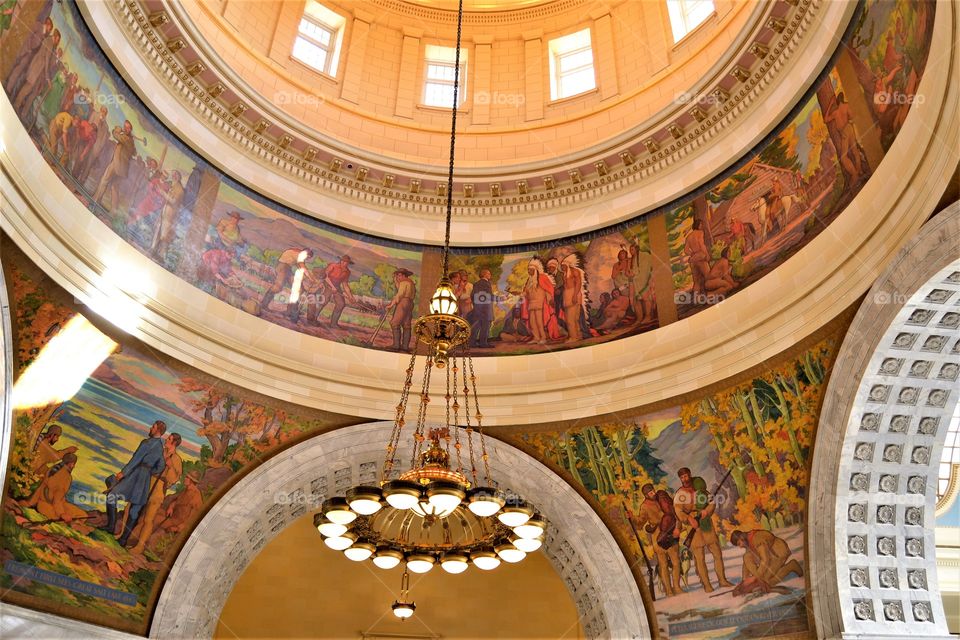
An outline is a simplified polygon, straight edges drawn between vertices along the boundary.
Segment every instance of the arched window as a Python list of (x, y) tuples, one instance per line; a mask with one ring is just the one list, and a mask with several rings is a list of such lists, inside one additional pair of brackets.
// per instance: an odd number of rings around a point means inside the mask
[(679, 41), (713, 14), (715, 9), (713, 0), (667, 0), (667, 5), (669, 17), (675, 42)]

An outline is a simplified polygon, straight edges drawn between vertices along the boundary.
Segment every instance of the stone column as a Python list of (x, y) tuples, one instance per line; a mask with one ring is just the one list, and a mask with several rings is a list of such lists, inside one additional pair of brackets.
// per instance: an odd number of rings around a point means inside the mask
[(490, 124), (490, 106), (493, 99), (493, 92), (491, 84), (492, 68), (492, 36), (486, 35), (473, 36), (474, 45), (473, 84), (473, 99), (472, 103), (473, 113), (472, 124)]
[(594, 63), (601, 100), (605, 100), (619, 94), (616, 63), (616, 49), (614, 43), (612, 20), (609, 7), (602, 7), (591, 12), (590, 16), (594, 20), (593, 31), (594, 38), (593, 43)]
[(420, 80), (417, 75), (421, 46), (422, 30), (408, 27), (404, 27), (403, 32), (404, 37), (401, 52), (399, 78), (395, 109), (395, 115), (412, 119), (418, 93), (422, 89)]
[(533, 30), (522, 33), (524, 42), (525, 86), (525, 121), (540, 120), (544, 117), (544, 106), (545, 102), (543, 68), (543, 30)]
[(343, 71), (341, 91), (341, 98), (354, 104), (358, 103), (370, 27), (373, 20), (373, 15), (361, 9), (356, 9), (349, 36), (349, 42), (346, 48), (346, 62), (343, 66)]

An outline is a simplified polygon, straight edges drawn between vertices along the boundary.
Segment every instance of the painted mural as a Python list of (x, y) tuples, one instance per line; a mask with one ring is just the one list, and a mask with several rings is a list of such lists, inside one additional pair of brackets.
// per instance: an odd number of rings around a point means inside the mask
[(632, 565), (641, 569), (643, 587), (653, 596), (660, 637), (728, 640), (802, 633), (809, 630), (805, 605), (808, 585), (804, 577), (804, 529), (810, 456), (823, 392), (839, 339), (828, 338), (751, 379), (683, 404), (644, 414), (631, 419), (560, 430), (548, 428), (510, 438), (590, 494), (604, 519), (616, 532)]
[[(658, 307), (672, 306), (682, 318), (722, 301), (770, 272), (822, 231), (853, 199), (875, 170), (863, 148), (869, 142), (888, 149), (913, 103), (928, 55), (936, 3), (901, 0), (869, 0), (856, 12), (855, 23), (831, 67), (781, 127), (748, 156), (698, 192), (633, 221), (568, 241), (498, 250), (457, 250), (454, 278), (465, 315), (473, 327), (472, 346), (476, 355), (511, 355), (585, 346), (655, 329), (661, 324)], [(422, 246), (392, 243), (323, 224), (253, 193), (218, 171), (162, 126), (112, 68), (71, 1), (35, 0), (9, 3), (0, 23), (0, 69), (8, 98), (47, 162), (95, 216), (153, 261), (224, 302), (289, 329), (357, 346), (404, 351), (412, 348), (411, 325), (424, 306), (422, 287), (434, 282), (420, 282), (426, 257)], [(650, 225), (666, 225), (667, 242), (650, 244), (648, 230)], [(672, 281), (673, 291), (656, 291), (652, 283)]]
[[(2, 543), (0, 547), (0, 585), (4, 600), (137, 633), (145, 633), (158, 591), (183, 542), (215, 498), (246, 471), (288, 445), (325, 430), (358, 421), (323, 412), (295, 409), (258, 397), (156, 355), (143, 345), (117, 335), (94, 316), (73, 307), (67, 296), (6, 243), (3, 263), (11, 296), (15, 337), (14, 438), (2, 506)], [(290, 505), (303, 512), (309, 505)]]

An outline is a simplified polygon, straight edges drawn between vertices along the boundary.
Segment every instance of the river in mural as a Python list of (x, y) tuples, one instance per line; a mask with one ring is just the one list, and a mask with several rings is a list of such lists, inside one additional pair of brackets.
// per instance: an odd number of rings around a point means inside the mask
[(675, 406), (625, 419), (565, 429), (546, 428), (508, 438), (549, 465), (557, 472), (587, 491), (607, 524), (614, 529), (632, 566), (640, 568), (642, 586), (653, 596), (660, 636), (721, 639), (768, 637), (809, 631), (806, 607), (808, 585), (804, 575), (804, 542), (809, 464), (822, 395), (839, 340), (831, 336), (811, 346), (798, 355), (740, 383)]
[[(157, 592), (183, 541), (215, 498), (251, 467), (289, 445), (313, 434), (357, 420), (304, 409), (295, 409), (250, 394), (157, 355), (144, 345), (118, 335), (86, 310), (75, 308), (70, 299), (6, 242), (3, 265), (12, 299), (17, 379), (14, 389), (14, 438), (2, 508), (2, 545), (0, 549), (0, 582), (5, 600), (138, 633), (144, 633)], [(288, 505), (303, 512), (308, 505)]]
[[(526, 247), (455, 251), (453, 277), (464, 315), (474, 328), (471, 344), (476, 355), (524, 354), (590, 345), (657, 329), (666, 306), (683, 318), (723, 300), (769, 273), (825, 229), (862, 188), (900, 129), (913, 102), (928, 58), (935, 3), (900, 0), (870, 0), (862, 5), (834, 62), (782, 125), (754, 151), (696, 193), (626, 223), (573, 239)], [(89, 211), (146, 257), (207, 293), (247, 313), (303, 333), (358, 346), (406, 351), (412, 347), (411, 324), (425, 306), (421, 288), (434, 282), (420, 282), (424, 267), (436, 254), (420, 246), (385, 241), (320, 222), (255, 194), (219, 171), (162, 125), (117, 74), (85, 25), (73, 1), (37, 0), (17, 3), (0, 23), (0, 68), (7, 97), (48, 164)], [(666, 242), (650, 243), (650, 225), (666, 226)], [(868, 157), (866, 147), (880, 149), (877, 157)]]

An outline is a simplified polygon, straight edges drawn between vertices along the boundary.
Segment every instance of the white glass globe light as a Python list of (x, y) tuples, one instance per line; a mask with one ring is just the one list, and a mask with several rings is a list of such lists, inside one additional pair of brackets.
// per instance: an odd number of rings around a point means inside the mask
[(383, 490), (384, 497), (387, 503), (396, 510), (406, 510), (415, 506), (419, 501), (421, 497), (420, 488), (416, 482), (401, 480), (396, 480), (388, 482), (384, 485)]
[(513, 528), (524, 524), (533, 516), (533, 510), (528, 506), (524, 504), (513, 504), (511, 505), (506, 505), (497, 515), (498, 518), (505, 526)]
[(406, 567), (413, 573), (421, 574), (429, 572), (434, 567), (435, 559), (431, 556), (423, 554), (413, 554), (407, 557)]
[(516, 547), (512, 544), (500, 544), (496, 548), (496, 552), (499, 557), (506, 562), (511, 563), (515, 563), (519, 562), (525, 558), (526, 553)]
[(328, 520), (337, 524), (348, 525), (357, 517), (357, 513), (351, 511), (346, 499), (342, 497), (334, 497), (323, 502), (322, 509), (323, 513)]
[(382, 492), (379, 488), (364, 486), (354, 487), (347, 491), (346, 499), (349, 504), (350, 509), (358, 514), (366, 516), (374, 514), (381, 509)]
[(490, 550), (479, 550), (471, 553), (471, 562), (479, 569), (486, 571), (492, 570), (498, 567), (501, 562), (494, 551)]
[(535, 515), (524, 523), (513, 528), (514, 533), (521, 538), (536, 538), (542, 536), (546, 528), (546, 522), (542, 517)]
[(325, 518), (321, 517), (317, 522), (317, 528), (321, 535), (325, 537), (339, 537), (348, 530), (347, 526), (339, 523), (332, 522)]
[(539, 549), (543, 543), (542, 539), (538, 538), (513, 538), (512, 542), (516, 548), (526, 553), (531, 553)]
[(341, 536), (335, 537), (329, 537), (324, 539), (324, 544), (330, 548), (337, 551), (343, 551), (352, 545), (356, 540), (356, 535), (351, 532), (347, 532)]
[(497, 513), (504, 506), (504, 500), (495, 489), (487, 487), (478, 487), (468, 492), (467, 499), (469, 510), (475, 515), (479, 517), (488, 517)]
[(358, 562), (366, 560), (373, 554), (375, 547), (373, 544), (366, 542), (357, 542), (350, 547), (344, 550), (344, 555), (350, 560)]
[(467, 570), (469, 565), (467, 556), (462, 554), (450, 553), (443, 556), (440, 562), (442, 569), (448, 573), (455, 574), (460, 574)]
[(399, 565), (403, 558), (403, 553), (395, 549), (383, 548), (379, 548), (374, 554), (372, 562), (379, 568), (387, 570), (391, 569)]
[(395, 616), (401, 619), (406, 619), (411, 617), (414, 613), (416, 607), (415, 603), (397, 602), (392, 605), (392, 609)]

